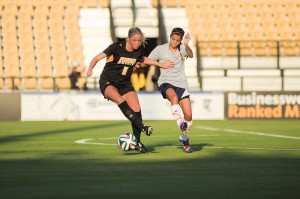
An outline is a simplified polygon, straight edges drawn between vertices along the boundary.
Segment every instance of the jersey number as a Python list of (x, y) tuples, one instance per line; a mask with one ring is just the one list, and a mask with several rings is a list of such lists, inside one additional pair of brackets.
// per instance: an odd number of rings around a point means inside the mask
[(123, 70), (121, 74), (125, 76), (129, 68), (128, 66), (124, 66)]

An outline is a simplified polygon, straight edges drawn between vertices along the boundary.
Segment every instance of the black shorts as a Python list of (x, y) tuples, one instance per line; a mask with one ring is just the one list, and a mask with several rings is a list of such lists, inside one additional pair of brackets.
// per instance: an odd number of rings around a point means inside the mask
[(100, 78), (99, 83), (100, 90), (106, 100), (105, 95), (105, 89), (108, 88), (106, 87), (111, 85), (114, 86), (116, 88), (121, 96), (131, 91), (135, 91), (133, 86), (132, 85), (130, 81), (127, 85), (123, 86), (121, 86), (112, 82), (109, 81), (102, 78)]
[(181, 99), (188, 98), (189, 98), (190, 94), (189, 93), (186, 89), (178, 87), (176, 87), (171, 84), (167, 83), (164, 83), (160, 85), (159, 90), (161, 93), (164, 99), (168, 98), (166, 96), (166, 90), (170, 88), (172, 88), (175, 92), (177, 95), (179, 102)]

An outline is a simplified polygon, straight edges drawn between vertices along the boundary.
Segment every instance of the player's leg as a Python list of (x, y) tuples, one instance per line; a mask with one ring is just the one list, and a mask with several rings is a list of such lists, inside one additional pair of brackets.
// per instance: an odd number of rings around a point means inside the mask
[(192, 124), (192, 111), (191, 102), (189, 97), (185, 98), (184, 98), (179, 101), (180, 106), (182, 111), (183, 111), (184, 119), (183, 117), (184, 121), (186, 121), (188, 125), (186, 129), (187, 133), (190, 131)]
[[(122, 112), (126, 118), (132, 122), (137, 128), (144, 132), (145, 132), (145, 134), (150, 136), (152, 132), (152, 128), (150, 128), (146, 126), (142, 123), (141, 118), (139, 118), (129, 105), (128, 106), (127, 100), (131, 101), (132, 100), (130, 96), (127, 96), (127, 94), (124, 94), (122, 97), (119, 93), (116, 87), (115, 87), (111, 85), (109, 86), (107, 86), (105, 90), (105, 97), (110, 100), (116, 103), (119, 107)], [(136, 95), (134, 91), (133, 93)], [(131, 105), (133, 103), (132, 101)]]
[(171, 112), (173, 116), (176, 121), (178, 127), (182, 130), (183, 129), (180, 128), (184, 126), (183, 122), (183, 116), (182, 111), (178, 103), (178, 97), (174, 89), (172, 88), (168, 88), (165, 92), (166, 98), (170, 101), (171, 105)]
[(185, 131), (180, 137), (180, 142), (182, 142), (184, 151), (189, 153), (192, 152), (192, 149), (189, 142), (189, 138), (188, 135), (190, 131), (192, 124), (192, 109), (190, 99), (191, 98), (188, 97), (181, 99), (179, 102), (181, 108), (183, 112), (184, 118), (184, 120), (187, 125)]
[[(138, 98), (135, 92), (128, 92), (123, 96), (126, 100), (130, 108), (134, 111), (138, 118), (142, 121), (140, 105)], [(140, 138), (141, 130), (132, 123), (132, 127), (133, 133), (134, 134), (136, 138), (138, 143), (140, 142)]]
[[(186, 97), (182, 99), (178, 102), (178, 95), (181, 96), (184, 92), (185, 94), (184, 89), (179, 88), (175, 88), (176, 90), (175, 90), (172, 88), (168, 88), (166, 91), (166, 97), (171, 103), (171, 111), (174, 118), (175, 119), (178, 126), (181, 131), (181, 134), (179, 140), (183, 145), (183, 150), (188, 153), (192, 152), (192, 150), (189, 144), (189, 139), (187, 133), (188, 133), (190, 128), (191, 122), (189, 119), (189, 109), (187, 108), (184, 110), (184, 114), (181, 112), (183, 111), (181, 106), (182, 106), (186, 107), (186, 102), (190, 101), (189, 100), (188, 96), (188, 92)], [(177, 89), (178, 94), (176, 91)]]
[[(127, 102), (129, 106), (134, 112), (138, 118), (141, 122), (142, 124), (142, 117), (140, 105), (136, 92), (131, 91), (123, 95), (124, 98)], [(148, 153), (148, 150), (141, 141), (141, 129), (140, 129), (133, 123), (132, 122), (132, 127), (133, 133), (135, 136), (137, 140), (138, 145), (137, 148), (139, 150), (143, 153)], [(146, 134), (147, 135), (151, 135), (153, 130), (152, 127), (148, 126), (145, 126), (146, 130), (144, 131)], [(148, 132), (145, 132), (146, 131)]]
[[(132, 123), (131, 122), (132, 128), (133, 133), (136, 138), (137, 142), (136, 150), (142, 151), (140, 152), (142, 153), (148, 153), (149, 151), (141, 141), (141, 130), (140, 130)], [(138, 116), (138, 117), (142, 118), (141, 111), (137, 112), (135, 112)], [(152, 131), (153, 129), (149, 126), (147, 127), (151, 129), (148, 129)]]

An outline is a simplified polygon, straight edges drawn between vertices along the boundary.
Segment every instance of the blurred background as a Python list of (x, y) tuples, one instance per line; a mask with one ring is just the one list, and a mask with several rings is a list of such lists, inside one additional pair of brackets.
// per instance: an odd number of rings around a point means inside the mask
[[(39, 93), (60, 92), (73, 90), (77, 92), (98, 91), (98, 82), (105, 60), (98, 63), (91, 78), (85, 79), (85, 71), (93, 57), (104, 50), (112, 42), (126, 39), (129, 27), (138, 26), (146, 35), (148, 44), (146, 48), (146, 55), (157, 45), (168, 42), (170, 32), (175, 27), (180, 27), (191, 34), (192, 39), (189, 46), (194, 50), (195, 58), (186, 60), (186, 74), (188, 79), (190, 91), (201, 92), (252, 92), (296, 93), (300, 91), (300, 0), (187, 0), (183, 1), (177, 0), (0, 0), (0, 91), (2, 102), (8, 93)], [(148, 92), (157, 91), (156, 81), (160, 73), (153, 65), (135, 72), (132, 76), (132, 80), (135, 90)], [(2, 106), (1, 114), (9, 109)], [(71, 85), (75, 80), (75, 86)]]

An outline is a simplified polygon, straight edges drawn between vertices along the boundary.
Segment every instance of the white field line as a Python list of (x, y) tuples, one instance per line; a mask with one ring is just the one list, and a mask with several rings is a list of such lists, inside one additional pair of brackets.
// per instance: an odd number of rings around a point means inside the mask
[[(269, 148), (251, 147), (234, 147), (226, 146), (228, 147), (216, 146), (204, 146), (204, 148), (217, 149), (229, 149), (248, 150), (258, 150), (277, 151), (300, 151), (300, 149), (296, 149), (282, 148), (278, 149), (274, 148)], [(99, 142), (92, 142), (92, 141), (97, 139), (92, 138), (85, 138), (87, 139), (76, 140), (75, 143), (80, 144), (92, 145), (111, 146), (117, 146), (117, 143), (115, 144)], [(158, 147), (179, 147), (182, 145), (161, 145)], [(112, 137), (108, 138), (98, 138), (98, 140), (105, 140), (116, 139), (115, 137)]]
[(258, 132), (249, 131), (245, 131), (230, 129), (224, 129), (216, 128), (205, 126), (196, 126), (196, 128), (197, 128), (213, 131), (221, 131), (225, 132), (232, 133), (247, 134), (252, 135), (265, 136), (274, 137), (286, 139), (293, 139), (300, 140), (300, 137), (290, 136), (281, 135), (277, 134), (273, 134)]
[[(92, 138), (85, 138), (87, 139), (76, 140), (75, 143), (79, 144), (83, 144), (98, 145), (104, 145), (108, 146), (106, 145), (116, 146), (117, 144), (118, 143), (114, 144), (107, 143), (95, 142), (89, 142), (96, 139)], [(103, 138), (103, 140), (108, 140), (108, 138)], [(110, 139), (112, 139), (111, 137)]]
[[(90, 142), (93, 140), (97, 140), (94, 138), (85, 138), (87, 139), (76, 140), (75, 143), (80, 144), (87, 144), (104, 145), (117, 145), (115, 144), (104, 143), (98, 142)], [(201, 135), (193, 135), (193, 137), (202, 137), (206, 136), (209, 137), (216, 136), (220, 136), (217, 134), (203, 134)], [(98, 138), (98, 140), (117, 140), (117, 137), (107, 137), (105, 138)], [(169, 137), (171, 136), (156, 136), (153, 138)]]
[(273, 148), (263, 148), (255, 147), (257, 148), (245, 147), (226, 147), (210, 146), (206, 146), (203, 148), (219, 149), (232, 149), (247, 150), (260, 150), (275, 151), (300, 151), (300, 149), (296, 149), (282, 148), (277, 148), (279, 149)]

